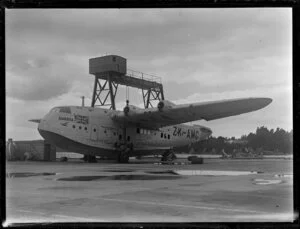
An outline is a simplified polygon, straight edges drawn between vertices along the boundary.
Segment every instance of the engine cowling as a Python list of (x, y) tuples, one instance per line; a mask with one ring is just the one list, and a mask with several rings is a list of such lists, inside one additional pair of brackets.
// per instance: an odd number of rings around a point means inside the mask
[(125, 106), (123, 110), (123, 111), (125, 114), (127, 116), (130, 110), (129, 106)]
[(158, 102), (157, 109), (158, 107), (159, 111), (163, 111), (165, 109), (169, 109), (173, 107), (174, 105), (175, 107), (175, 104), (167, 100), (162, 100)]
[(141, 110), (142, 109), (138, 107), (133, 105), (126, 105), (123, 110), (123, 112), (124, 112), (126, 116), (131, 113), (135, 113), (137, 110)]

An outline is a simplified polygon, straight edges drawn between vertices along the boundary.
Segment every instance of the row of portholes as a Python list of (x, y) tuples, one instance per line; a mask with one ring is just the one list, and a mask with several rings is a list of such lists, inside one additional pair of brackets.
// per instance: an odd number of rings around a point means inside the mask
[(148, 134), (148, 135), (152, 134), (152, 131), (140, 128), (137, 128), (137, 133), (140, 134)]
[[(170, 139), (170, 135), (168, 134), (169, 135), (161, 133), (161, 138), (165, 138), (166, 140), (166, 138)], [(146, 131), (144, 132), (142, 128), (142, 132), (146, 133), (146, 134), (150, 134), (152, 132), (148, 131), (146, 132)], [(87, 130), (87, 127), (85, 125), (84, 130), (88, 131)], [(119, 135), (119, 139), (122, 139), (122, 135)], [(139, 134), (140, 132), (139, 127), (137, 131)], [(82, 128), (82, 126), (79, 126), (80, 131)], [(76, 127), (74, 124), (73, 126), (74, 130)], [(96, 132), (96, 128), (94, 128), (93, 131)], [(116, 132), (114, 132), (114, 136), (116, 136)], [(106, 130), (103, 132), (106, 133)]]
[[(152, 131), (143, 129), (137, 128), (137, 133), (140, 134), (146, 134), (150, 135), (150, 134), (154, 133), (154, 135), (156, 135), (155, 130), (153, 133)], [(161, 132), (161, 138), (170, 139), (170, 135), (169, 134), (165, 134)]]
[[(85, 125), (84, 130), (88, 131), (87, 130), (87, 127)], [(77, 127), (81, 130), (82, 128), (82, 126)], [(96, 129), (94, 127), (93, 131), (96, 132)], [(73, 126), (74, 130), (76, 127), (74, 124)]]
[[(118, 134), (115, 132), (113, 132), (113, 135), (116, 136)], [(107, 134), (107, 130), (104, 130), (104, 133)]]

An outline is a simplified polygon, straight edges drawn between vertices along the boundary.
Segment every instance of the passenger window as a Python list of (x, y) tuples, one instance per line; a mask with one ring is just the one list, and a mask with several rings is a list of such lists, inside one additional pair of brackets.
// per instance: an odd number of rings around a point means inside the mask
[(127, 141), (130, 141), (130, 136), (127, 136)]
[(87, 130), (87, 127), (85, 127), (85, 130)]
[(163, 133), (161, 133), (161, 138), (163, 138)]
[(170, 135), (168, 135), (168, 139), (170, 139)]
[(80, 127), (79, 125), (79, 129), (82, 129), (81, 125)]
[(166, 134), (164, 134), (164, 138), (166, 138)]
[(119, 140), (122, 140), (122, 135), (119, 135)]
[(94, 127), (93, 131), (96, 132), (96, 129)]
[(137, 129), (137, 133), (139, 134), (140, 133), (140, 129), (138, 127)]
[(73, 128), (75, 128), (75, 125), (73, 125)]

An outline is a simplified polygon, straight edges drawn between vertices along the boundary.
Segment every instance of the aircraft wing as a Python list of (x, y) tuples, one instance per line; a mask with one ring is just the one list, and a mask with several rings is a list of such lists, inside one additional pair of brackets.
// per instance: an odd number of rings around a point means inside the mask
[(139, 127), (153, 129), (157, 129), (161, 127), (166, 126), (199, 120), (203, 119), (208, 121), (237, 115), (257, 110), (262, 108), (266, 106), (272, 102), (272, 99), (268, 98), (243, 98), (241, 99), (235, 99), (216, 101), (195, 103), (191, 104), (176, 105), (172, 104), (159, 109), (160, 108), (135, 109), (134, 111), (130, 111), (126, 113), (121, 111), (113, 115), (112, 119), (117, 122), (122, 124), (125, 126), (135, 125)]
[(27, 120), (31, 122), (40, 123), (41, 121), (41, 119), (30, 119), (32, 120)]

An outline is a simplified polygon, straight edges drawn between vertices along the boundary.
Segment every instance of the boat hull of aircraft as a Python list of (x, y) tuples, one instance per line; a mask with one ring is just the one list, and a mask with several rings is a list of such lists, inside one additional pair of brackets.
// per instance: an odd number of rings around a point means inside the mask
[[(39, 132), (42, 137), (49, 142), (57, 147), (58, 147), (68, 152), (73, 152), (85, 155), (104, 157), (110, 159), (117, 159), (119, 155), (118, 156), (118, 151), (114, 148), (115, 149), (111, 149), (96, 147), (78, 142), (61, 135), (49, 131), (41, 130), (39, 128)], [(134, 157), (137, 156), (156, 155), (160, 155), (164, 153), (166, 149), (168, 149), (171, 147), (163, 147), (165, 148), (155, 149), (149, 149), (145, 148), (145, 149), (134, 150), (131, 154), (130, 156)]]

